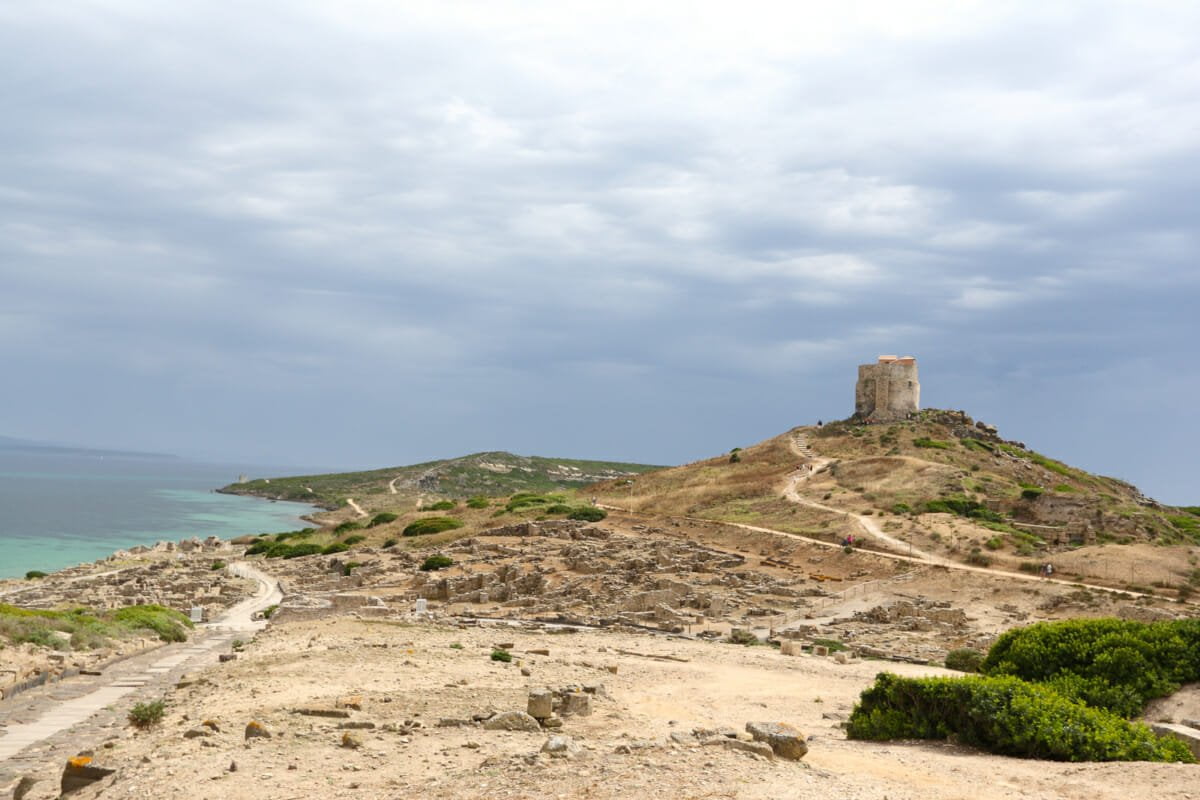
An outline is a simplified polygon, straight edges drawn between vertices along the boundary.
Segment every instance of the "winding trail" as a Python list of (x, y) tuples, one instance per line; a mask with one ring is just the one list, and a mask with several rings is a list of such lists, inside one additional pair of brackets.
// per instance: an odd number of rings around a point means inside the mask
[(390, 481), (388, 485), (389, 493), (392, 494), (398, 494), (398, 490), (396, 488), (396, 482), (404, 476), (397, 476)]
[[(47, 757), (47, 750), (77, 747), (93, 730), (74, 731), (75, 726), (84, 725), (110, 730), (98, 718), (124, 715), (122, 709), (112, 707), (118, 700), (136, 692), (140, 698), (159, 696), (183, 674), (217, 661), (218, 650), (226, 649), (237, 636), (256, 632), (268, 623), (263, 619), (255, 619), (256, 614), (281, 598), (278, 581), (245, 562), (236, 562), (227, 568), (234, 575), (256, 581), (258, 585), (253, 595), (229, 608), (213, 622), (199, 625), (189, 641), (155, 648), (112, 665), (100, 676), (82, 676), (48, 686), (42, 690), (26, 693), (0, 704), (0, 734), (0, 785), (11, 775), (25, 770), (31, 761)], [(22, 752), (51, 739), (51, 748), (40, 747), (25, 756)]]
[(900, 553), (907, 551), (909, 556), (930, 563), (947, 565), (957, 563), (913, 547), (910, 543), (892, 536), (883, 531), (875, 520), (867, 516), (825, 505), (803, 497), (798, 490), (799, 485), (806, 482), (814, 475), (826, 470), (833, 460), (816, 456), (809, 446), (806, 433), (797, 432), (791, 442), (793, 450), (806, 460), (789, 478), (783, 491), (784, 497), (793, 503), (845, 516), (854, 520), (868, 536)]
[(354, 499), (347, 497), (347, 503), (356, 513), (359, 518), (365, 518), (370, 515), (360, 507)]

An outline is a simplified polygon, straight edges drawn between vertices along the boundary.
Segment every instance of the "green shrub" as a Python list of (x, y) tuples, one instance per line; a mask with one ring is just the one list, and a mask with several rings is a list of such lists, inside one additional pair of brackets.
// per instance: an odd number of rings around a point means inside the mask
[(1000, 514), (989, 509), (980, 502), (957, 496), (951, 496), (925, 502), (922, 507), (922, 511), (926, 513), (949, 513), (977, 520), (993, 522), (1002, 522), (1005, 518)]
[(848, 648), (842, 641), (825, 638), (814, 638), (812, 641), (814, 645), (817, 645), (826, 647), (830, 653), (849, 650)]
[(1066, 761), (1104, 761), (1131, 760), (1195, 762), (1189, 750), (1181, 741), (1158, 737), (1142, 724), (1131, 724), (1112, 714), (1077, 703), (1046, 686), (1029, 683), (1013, 677), (907, 678), (880, 672), (873, 686), (864, 691), (850, 718), (847, 732), (850, 739), (872, 740), (953, 738), (959, 742), (1004, 755)]
[(909, 504), (902, 502), (898, 502), (893, 505), (891, 509), (893, 513), (898, 515), (911, 513), (912, 509)]
[(978, 673), (984, 657), (983, 653), (972, 648), (959, 648), (948, 652), (944, 662), (946, 668), (964, 672)]
[(435, 571), (452, 566), (454, 562), (451, 557), (439, 554), (430, 556), (426, 558), (419, 568), (423, 571)]
[(210, 570), (214, 571), (218, 571), (223, 569), (227, 566), (226, 562), (219, 560), (214, 560), (210, 566)]
[(456, 507), (457, 503), (451, 500), (443, 500), (436, 502), (422, 510), (443, 511), (453, 510)]
[(734, 452), (730, 454), (728, 459), (729, 463), (740, 463), (742, 459), (739, 452)]
[(273, 542), (263, 539), (261, 539), (249, 546), (246, 551), (246, 555), (256, 555), (265, 553), (271, 546)]
[(398, 540), (395, 538), (388, 538), (382, 543), (382, 547), (385, 549), (393, 547), (398, 544)]
[(279, 604), (273, 604), (268, 606), (264, 609), (262, 613), (264, 619), (270, 619), (279, 608)]
[(607, 512), (603, 509), (592, 506), (581, 506), (572, 511), (567, 517), (572, 520), (579, 520), (593, 522), (597, 522), (607, 517)]
[(513, 657), (508, 651), (501, 649), (494, 649), (492, 652), (490, 657), (492, 661), (504, 662), (505, 663), (511, 662)]
[(1021, 492), (1022, 499), (1033, 501), (1038, 499), (1044, 492), (1044, 490), (1040, 488), (1024, 488)]
[(404, 528), (402, 535), (408, 537), (433, 534), (462, 527), (463, 523), (454, 517), (437, 516), (439, 517), (429, 517), (415, 521)]
[(161, 722), (165, 714), (165, 702), (162, 698), (151, 702), (139, 702), (130, 709), (127, 716), (129, 722), (135, 727), (141, 729), (148, 729)]
[(563, 503), (556, 503), (545, 508), (545, 513), (550, 515), (559, 514), (569, 514), (573, 509), (571, 506)]
[(33, 580), (42, 578), (47, 577), (47, 573), (43, 571), (37, 570), (30, 570), (25, 573), (25, 580)]
[(944, 449), (952, 449), (952, 443), (947, 441), (936, 440), (925, 437), (918, 437), (913, 440), (913, 445), (919, 448)]
[(351, 521), (346, 521), (338, 525), (334, 528), (334, 534), (339, 535), (352, 531), (361, 529), (362, 525), (358, 521), (349, 520)]
[(112, 614), (113, 620), (128, 629), (133, 630), (143, 629), (153, 631), (163, 642), (181, 642), (187, 640), (187, 630), (194, 626), (185, 614), (181, 612), (155, 604), (131, 606), (119, 609)]
[(362, 565), (362, 562), (353, 561), (349, 561), (342, 566), (342, 572), (343, 576), (349, 577), (352, 573), (354, 569)]
[(488, 507), (490, 503), (488, 498), (484, 496), (476, 496), (469, 499), (466, 504), (469, 508), (476, 509), (482, 509)]
[(1077, 619), (1050, 623), (1040, 623), (1004, 632), (989, 651), (981, 669), (987, 675), (1010, 676), (1048, 684), (1064, 696), (1124, 717), (1136, 716), (1150, 700), (1176, 692), (1181, 684), (1200, 680), (1200, 618), (1146, 623), (1114, 619)]
[(344, 542), (336, 542), (324, 547), (321, 551), (321, 555), (334, 555), (345, 552), (349, 550), (349, 545)]
[(1003, 539), (997, 536), (989, 538), (984, 544), (985, 547), (990, 550), (998, 550), (1002, 548), (1003, 544)]
[(992, 558), (986, 554), (978, 547), (974, 547), (970, 551), (965, 559), (968, 564), (984, 567), (990, 566), (992, 562)]
[(291, 559), (324, 553), (323, 552), (324, 548), (320, 544), (314, 543), (303, 543), (294, 545), (283, 544), (274, 546), (266, 553), (267, 557), (272, 558), (278, 557), (285, 559)]
[(360, 543), (365, 541), (366, 537), (360, 534), (356, 534), (346, 538), (341, 541), (348, 546), (352, 546)]
[(393, 522), (399, 518), (398, 514), (391, 512), (380, 512), (371, 519), (367, 527), (374, 527)]

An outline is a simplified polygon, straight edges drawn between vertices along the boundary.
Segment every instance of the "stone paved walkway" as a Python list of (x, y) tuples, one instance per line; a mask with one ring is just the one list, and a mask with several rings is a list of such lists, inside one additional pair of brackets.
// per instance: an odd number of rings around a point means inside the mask
[(127, 725), (126, 714), (135, 703), (160, 699), (186, 673), (193, 672), (217, 662), (219, 654), (229, 651), (236, 638), (247, 638), (266, 623), (252, 620), (252, 612), (278, 600), (277, 582), (245, 564), (237, 564), (238, 572), (260, 582), (257, 594), (229, 610), (218, 622), (197, 630), (189, 642), (163, 646), (116, 663), (97, 676), (81, 676), (30, 691), (0, 703), (0, 791), (23, 775), (40, 770), (52, 764), (58, 765), (84, 748), (101, 748), (105, 740), (116, 738)]

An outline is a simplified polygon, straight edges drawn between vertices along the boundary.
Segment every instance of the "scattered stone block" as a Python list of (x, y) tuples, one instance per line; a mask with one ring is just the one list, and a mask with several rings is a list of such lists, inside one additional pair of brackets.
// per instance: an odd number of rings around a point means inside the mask
[(302, 707), (294, 709), (294, 713), (307, 716), (311, 716), (333, 718), (350, 718), (350, 712), (344, 709), (321, 707)]
[(527, 713), (536, 719), (543, 720), (552, 716), (554, 708), (554, 696), (552, 691), (546, 688), (536, 688), (529, 691), (527, 706)]
[(91, 785), (113, 774), (116, 770), (95, 766), (92, 762), (92, 756), (80, 755), (67, 760), (60, 781), (60, 792), (64, 795)]
[(361, 739), (355, 734), (349, 731), (343, 733), (341, 740), (341, 747), (349, 749), (359, 749), (362, 745)]
[(190, 739), (205, 737), (209, 737), (214, 735), (214, 731), (206, 727), (198, 726), (197, 727), (191, 728), (184, 732), (183, 738)]
[(828, 647), (823, 645), (813, 645), (812, 651), (814, 656), (828, 656), (829, 652)]
[(244, 739), (249, 740), (255, 738), (272, 738), (272, 734), (263, 723), (256, 721), (251, 721), (246, 726), (244, 734)]
[(786, 723), (750, 722), (746, 724), (746, 730), (756, 741), (768, 744), (775, 755), (788, 760), (799, 760), (807, 753), (808, 747), (804, 735), (795, 727)]
[(747, 753), (769, 759), (773, 759), (773, 751), (767, 743), (752, 741), (748, 742), (737, 739), (732, 739), (721, 737), (715, 737), (702, 742), (708, 746), (720, 746), (730, 750)]
[(789, 656), (799, 656), (803, 655), (802, 644), (799, 640), (786, 639), (781, 641), (780, 646), (780, 651), (782, 655)]
[(541, 748), (541, 752), (546, 753), (553, 758), (564, 758), (569, 759), (575, 757), (579, 752), (579, 747), (575, 744), (570, 736), (562, 735), (555, 735), (548, 738)]
[(526, 652), (532, 655), (536, 655), (549, 656), (550, 652), (548, 648), (539, 648), (535, 649), (531, 649)]
[(583, 692), (568, 692), (563, 695), (561, 704), (559, 710), (559, 714), (564, 717), (569, 716), (587, 716), (591, 714), (591, 696)]
[(522, 711), (510, 711), (495, 715), (483, 723), (483, 728), (487, 730), (522, 731), (537, 732), (542, 729), (537, 719)]
[(361, 711), (364, 702), (361, 695), (353, 695), (341, 698), (337, 701), (336, 706), (340, 708), (357, 710)]

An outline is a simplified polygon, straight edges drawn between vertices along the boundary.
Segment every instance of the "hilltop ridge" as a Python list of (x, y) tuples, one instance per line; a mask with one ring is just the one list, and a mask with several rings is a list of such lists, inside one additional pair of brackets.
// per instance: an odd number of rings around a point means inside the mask
[(225, 493), (310, 503), (331, 510), (344, 506), (347, 497), (389, 496), (375, 498), (381, 500), (409, 501), (428, 496), (443, 498), (464, 498), (475, 495), (494, 497), (525, 491), (539, 492), (581, 487), (595, 482), (631, 476), (662, 468), (658, 466), (633, 463), (523, 456), (503, 451), (486, 451), (458, 457), (415, 464), (364, 471), (301, 476), (262, 478), (228, 485), (217, 490)]

